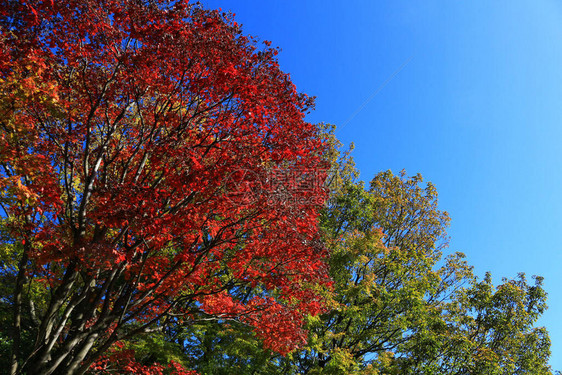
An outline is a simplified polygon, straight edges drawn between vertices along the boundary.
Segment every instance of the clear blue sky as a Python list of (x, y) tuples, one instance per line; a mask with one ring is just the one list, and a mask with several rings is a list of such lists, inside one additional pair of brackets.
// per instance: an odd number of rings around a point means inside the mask
[[(363, 180), (369, 181), (377, 171), (390, 169), (396, 172), (405, 168), (409, 174), (420, 173), (435, 184), (440, 195), (440, 207), (451, 214), (451, 251), (463, 251), (479, 276), (490, 270), (497, 284), (504, 277), (514, 278), (518, 272), (544, 276), (550, 307), (540, 322), (549, 329), (552, 342), (552, 364), (554, 369), (562, 369), (562, 241), (562, 2), (542, 0), (524, 1), (503, 1), (470, 0), (462, 1), (323, 1), (205, 0), (205, 6), (234, 11), (245, 32), (257, 36), (283, 48), (279, 58), (284, 71), (289, 72), (299, 90), (318, 97), (316, 109), (309, 117), (308, 121), (333, 123), (339, 127), (338, 136), (344, 143), (355, 142), (355, 158)], [(409, 63), (348, 123), (342, 127), (350, 117), (411, 56)]]

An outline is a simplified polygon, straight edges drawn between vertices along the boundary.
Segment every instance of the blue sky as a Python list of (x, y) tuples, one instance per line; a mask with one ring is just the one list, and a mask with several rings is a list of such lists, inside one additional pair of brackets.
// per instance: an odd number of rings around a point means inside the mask
[[(560, 239), (562, 229), (562, 3), (548, 0), (520, 1), (454, 1), (271, 1), (255, 0), (233, 1), (205, 0), (205, 6), (234, 11), (245, 33), (257, 36), (283, 48), (279, 58), (283, 70), (290, 73), (299, 90), (317, 97), (316, 109), (307, 119), (312, 122), (326, 122), (338, 125), (338, 136), (345, 144), (356, 143), (354, 155), (363, 180), (369, 181), (378, 171), (389, 169), (397, 172), (404, 168), (410, 174), (420, 173), (435, 184), (440, 196), (440, 207), (451, 214), (451, 251), (463, 251), (479, 276), (490, 270), (497, 284), (504, 277), (514, 278), (518, 272), (544, 276), (550, 307), (539, 323), (549, 328), (552, 344), (552, 363), (554, 369), (562, 369), (562, 281), (562, 245)], [(381, 85), (406, 63), (381, 90)], [(365, 103), (379, 88), (378, 94)], [(364, 105), (357, 115), (348, 121)]]

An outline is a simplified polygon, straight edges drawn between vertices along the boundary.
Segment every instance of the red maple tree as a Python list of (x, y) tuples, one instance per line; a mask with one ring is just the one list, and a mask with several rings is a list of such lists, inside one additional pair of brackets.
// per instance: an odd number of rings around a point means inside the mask
[[(4, 241), (19, 255), (12, 305), (14, 316), (12, 374), (82, 374), (116, 342), (160, 326), (173, 319), (176, 323), (196, 319), (237, 319), (254, 326), (267, 345), (284, 354), (305, 338), (300, 327), (303, 314), (318, 312), (321, 306), (314, 285), (327, 282), (322, 249), (317, 240), (317, 215), (324, 198), (323, 190), (289, 186), (272, 181), (273, 171), (305, 171), (322, 180), (325, 147), (317, 127), (304, 121), (304, 114), (313, 102), (298, 92), (275, 58), (277, 51), (243, 35), (230, 15), (193, 6), (184, 1), (138, 0), (3, 0), (0, 9), (0, 184), (4, 221), (10, 233)], [(27, 308), (32, 285), (47, 300), (40, 306)], [(22, 327), (22, 316), (28, 314), (36, 324), (31, 328)], [(24, 348), (22, 330), (35, 341)]]

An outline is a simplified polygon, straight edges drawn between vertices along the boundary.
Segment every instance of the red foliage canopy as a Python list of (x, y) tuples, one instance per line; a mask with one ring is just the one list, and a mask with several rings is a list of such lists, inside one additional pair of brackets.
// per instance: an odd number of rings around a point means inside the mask
[(15, 315), (21, 314), (23, 283), (42, 281), (49, 299), (38, 320), (35, 345), (29, 356), (18, 355), (19, 336), (15, 338), (15, 358), (27, 373), (49, 373), (63, 369), (69, 373), (81, 373), (113, 343), (169, 319), (197, 319), (202, 316), (220, 319), (239, 319), (256, 327), (268, 346), (285, 353), (304, 339), (300, 327), (302, 315), (321, 308), (313, 285), (326, 281), (323, 252), (316, 240), (318, 210), (325, 197), (318, 185), (323, 179), (325, 146), (316, 127), (303, 120), (312, 100), (299, 93), (275, 60), (277, 49), (259, 48), (253, 39), (243, 36), (230, 15), (191, 6), (185, 1), (100, 0), (28, 1), (3, 0), (0, 9), (0, 127), (1, 200), (10, 226), (13, 244), (23, 244), (14, 304)]

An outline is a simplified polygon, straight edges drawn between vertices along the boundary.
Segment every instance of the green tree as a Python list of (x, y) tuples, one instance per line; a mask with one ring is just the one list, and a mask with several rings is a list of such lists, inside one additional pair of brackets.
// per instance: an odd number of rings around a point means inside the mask
[(437, 192), (431, 183), (422, 189), (420, 175), (405, 179), (404, 172), (398, 177), (387, 171), (380, 173), (374, 178), (368, 191), (361, 184), (349, 179), (342, 181), (342, 186), (324, 215), (325, 240), (330, 250), (330, 273), (334, 282), (333, 309), (323, 316), (310, 319), (310, 339), (307, 349), (293, 355), (298, 373), (349, 373), (365, 370), (368, 365), (384, 359), (414, 337), (416, 331), (429, 324), (428, 320), (442, 296), (453, 287), (466, 281), (470, 274), (470, 269), (459, 254), (451, 257), (443, 268), (435, 267), (447, 242), (445, 229), (449, 219), (447, 214), (437, 209)]
[(516, 374), (532, 374), (537, 375), (552, 374), (548, 361), (550, 354), (550, 340), (546, 328), (533, 326), (546, 308), (546, 294), (542, 286), (542, 278), (536, 276), (534, 284), (528, 284), (524, 274), (519, 274), (517, 278), (512, 280), (504, 279), (499, 286), (494, 287), (491, 276), (488, 272), (482, 281), (474, 280), (470, 286), (458, 290), (451, 299), (441, 306), (439, 316), (433, 329), (418, 332), (415, 338), (403, 348), (402, 356), (394, 361), (390, 367), (397, 369), (397, 373), (414, 374), (495, 374), (501, 375)]
[[(323, 217), (325, 241), (330, 250), (330, 274), (334, 281), (333, 308), (329, 313), (309, 319), (309, 341), (304, 350), (292, 353), (286, 360), (292, 364), (293, 374), (349, 374), (353, 373), (396, 374), (552, 374), (548, 364), (550, 342), (547, 331), (533, 326), (546, 308), (546, 296), (540, 277), (530, 286), (522, 273), (516, 280), (504, 279), (501, 285), (494, 287), (489, 273), (481, 282), (475, 277), (463, 254), (455, 253), (442, 260), (442, 251), (447, 245), (446, 229), (449, 219), (447, 213), (439, 210), (437, 191), (430, 182), (423, 187), (421, 175), (407, 178), (404, 172), (397, 176), (388, 171), (376, 174), (368, 191), (348, 173), (344, 175)], [(348, 166), (353, 162), (348, 159), (342, 162)]]

